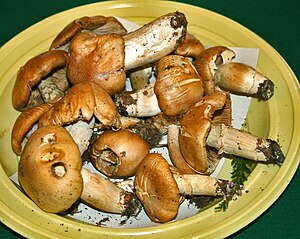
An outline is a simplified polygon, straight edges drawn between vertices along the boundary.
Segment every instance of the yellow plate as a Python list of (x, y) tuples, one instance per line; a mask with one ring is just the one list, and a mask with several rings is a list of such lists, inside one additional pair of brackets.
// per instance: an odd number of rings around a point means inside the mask
[[(295, 76), (287, 64), (277, 52), (267, 43), (252, 32), (233, 21), (215, 13), (196, 7), (179, 3), (156, 1), (143, 2), (139, 1), (114, 1), (112, 2), (103, 2), (84, 6), (66, 11), (48, 18), (22, 32), (2, 47), (0, 51), (0, 103), (0, 123), (0, 195), (0, 218), (3, 223), (24, 236), (32, 238), (118, 238), (132, 236), (139, 236), (143, 238), (192, 238), (214, 238), (225, 237), (240, 229), (252, 221), (265, 211), (279, 196), (287, 186), (298, 167), (300, 157), (299, 146), (300, 128), (299, 115), (299, 85)], [(219, 45), (260, 48), (260, 55), (257, 69), (272, 79), (276, 85), (275, 93), (272, 99), (267, 102), (252, 101), (247, 120), (248, 129), (253, 133), (259, 136), (278, 140), (286, 157), (284, 164), (280, 167), (276, 166), (258, 165), (251, 175), (245, 186), (249, 192), (230, 204), (229, 209), (223, 213), (216, 213), (213, 207), (201, 213), (189, 218), (152, 227), (132, 229), (117, 229), (103, 228), (86, 224), (43, 212), (30, 200), (9, 180), (8, 176), (16, 172), (18, 159), (10, 149), (10, 132), (18, 113), (11, 105), (11, 93), (17, 70), (29, 59), (39, 53), (45, 51), (56, 34), (68, 23), (74, 19), (87, 15), (115, 15), (140, 24), (146, 23), (163, 14), (178, 10), (184, 12), (188, 19), (190, 32), (194, 34), (207, 45)]]

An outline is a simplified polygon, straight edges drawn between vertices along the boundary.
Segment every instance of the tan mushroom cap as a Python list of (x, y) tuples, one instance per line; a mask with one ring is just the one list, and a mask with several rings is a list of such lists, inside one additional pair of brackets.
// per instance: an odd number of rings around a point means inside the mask
[(18, 174), (20, 183), (22, 187), (31, 199), (43, 210), (47, 212), (56, 213), (64, 211), (71, 207), (76, 202), (80, 196), (83, 188), (83, 183), (81, 175), (82, 162), (79, 150), (69, 133), (62, 127), (57, 126), (48, 126), (37, 129), (29, 139), (25, 147), (19, 163), (19, 167)]
[(124, 27), (116, 18), (112, 17), (107, 17), (98, 15), (96, 16), (89, 16), (91, 17), (86, 16), (81, 18), (76, 19), (68, 24), (56, 37), (51, 44), (50, 49), (58, 48), (69, 43), (77, 34), (83, 31), (92, 31), (98, 35), (101, 35), (109, 33), (114, 33), (118, 34), (123, 35), (127, 33), (127, 31)]
[(211, 94), (215, 89), (215, 84), (214, 75), (216, 70), (219, 65), (229, 62), (235, 57), (235, 53), (230, 49), (226, 47), (222, 46), (215, 46), (206, 49), (198, 55), (196, 59), (194, 64), (199, 74), (203, 80), (204, 88), (204, 94), (207, 95)]
[(114, 131), (108, 130), (101, 134), (92, 145), (91, 154), (91, 161), (96, 169), (97, 169), (109, 177), (119, 177), (123, 178), (133, 176), (142, 160), (149, 152), (149, 146), (141, 137), (134, 133), (127, 130)]
[(110, 126), (118, 130), (121, 127), (120, 118), (116, 107), (111, 97), (101, 86), (96, 83), (92, 82), (82, 82), (73, 86), (65, 95), (62, 99), (57, 102), (40, 118), (39, 122), (39, 126), (52, 125), (63, 125), (68, 124), (74, 122), (78, 120), (84, 120), (89, 121), (93, 115), (105, 126)]
[(67, 74), (71, 82), (74, 84), (84, 81), (93, 81), (98, 83), (111, 95), (122, 91), (125, 87), (126, 75), (124, 68), (125, 51), (124, 50), (124, 40), (121, 35), (113, 34), (107, 34), (100, 36), (98, 36), (90, 32), (82, 32), (75, 37), (70, 44), (69, 49), (69, 57), (67, 65)]
[(11, 135), (11, 142), (12, 148), (15, 154), (20, 155), (22, 152), (22, 142), (26, 135), (36, 123), (37, 123), (41, 116), (51, 108), (51, 104), (41, 104), (41, 105), (31, 108), (28, 109), (24, 111), (19, 115), (14, 124)]
[(19, 69), (12, 93), (12, 101), (13, 105), (16, 109), (21, 111), (25, 109), (27, 103), (28, 103), (32, 89), (36, 85), (45, 77), (50, 74), (53, 70), (64, 67), (66, 65), (67, 57), (67, 52), (60, 50), (51, 50), (40, 54), (32, 58), (28, 61)]
[(202, 81), (196, 70), (194, 66), (187, 58), (177, 55), (169, 55), (164, 57), (158, 62), (157, 73), (157, 78), (154, 87), (154, 91), (157, 97), (158, 103), (161, 110), (167, 115), (175, 115), (187, 112), (191, 107), (203, 97), (203, 86)]
[(134, 186), (138, 197), (141, 201), (144, 207), (146, 212), (152, 221), (157, 222), (167, 222), (175, 218), (178, 212), (181, 197), (179, 193), (179, 189), (171, 171), (168, 163), (160, 154), (156, 153), (150, 153), (143, 159), (139, 167), (134, 180)]
[(175, 49), (174, 54), (177, 54), (183, 56), (197, 58), (201, 52), (205, 50), (205, 48), (203, 44), (199, 41), (199, 39), (192, 34), (188, 32), (187, 32), (184, 39), (182, 43), (180, 43), (176, 50)]

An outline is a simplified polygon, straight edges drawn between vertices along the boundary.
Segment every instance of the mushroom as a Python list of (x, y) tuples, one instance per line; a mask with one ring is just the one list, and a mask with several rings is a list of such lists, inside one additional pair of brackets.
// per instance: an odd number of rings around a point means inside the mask
[(33, 132), (31, 132), (36, 130), (36, 127), (34, 127), (37, 123), (41, 116), (51, 108), (51, 105), (49, 104), (44, 103), (39, 105), (35, 107), (29, 108), (23, 111), (17, 118), (13, 126), (13, 128), (11, 134), (11, 144), (13, 152), (18, 155), (22, 155), (21, 154), (28, 139)]
[(122, 36), (117, 34), (107, 34), (99, 36), (91, 32), (83, 32), (76, 35), (71, 42), (69, 46), (69, 56), (67, 64), (67, 74), (71, 82), (74, 84), (84, 81), (91, 81), (96, 82), (111, 95), (122, 91), (125, 86), (126, 76), (124, 69), (124, 41)]
[(203, 87), (202, 80), (198, 74), (194, 66), (187, 58), (177, 55), (169, 55), (164, 57), (158, 62), (157, 71), (157, 78), (154, 87), (154, 91), (156, 95), (158, 102), (160, 108), (163, 113), (167, 115), (176, 115), (187, 112), (189, 109), (191, 107), (203, 97)]
[(174, 54), (176, 54), (187, 57), (197, 58), (199, 54), (205, 50), (205, 48), (203, 44), (192, 34), (188, 32), (187, 32), (184, 39), (182, 43), (179, 44), (179, 45), (174, 52)]
[(150, 83), (150, 79), (152, 75), (152, 68), (153, 67), (150, 66), (146, 67), (136, 68), (130, 71), (129, 72), (130, 86), (133, 91), (142, 89), (146, 87)]
[(52, 125), (64, 125), (72, 123), (79, 120), (90, 121), (93, 115), (103, 124), (107, 126), (111, 127), (117, 130), (121, 127), (120, 122), (119, 115), (113, 101), (109, 95), (101, 86), (96, 83), (92, 82), (82, 82), (75, 85), (66, 93), (64, 97), (57, 102), (40, 118), (39, 122), (39, 126)]
[[(12, 102), (14, 107), (18, 110), (22, 111), (28, 108), (28, 103), (30, 99), (32, 90), (33, 92), (35, 88), (38, 84), (44, 83), (39, 90), (46, 91), (41, 95), (47, 98), (43, 100), (48, 103), (55, 102), (64, 95), (50, 80), (45, 79), (55, 71), (61, 68), (65, 67), (67, 59), (67, 52), (60, 50), (53, 50), (44, 52), (32, 58), (28, 61), (19, 69), (12, 93)], [(41, 103), (40, 99), (37, 104)], [(36, 91), (35, 94), (39, 94)], [(45, 81), (47, 82), (45, 85)]]
[(266, 100), (270, 99), (274, 93), (274, 83), (269, 79), (257, 71), (253, 68), (245, 64), (236, 62), (231, 62), (221, 65), (219, 65), (215, 72), (214, 78), (216, 83), (219, 87), (230, 91), (239, 94), (244, 94), (250, 96), (257, 96), (259, 99)]
[(83, 187), (83, 183), (81, 175), (82, 162), (80, 153), (76, 144), (68, 132), (62, 126), (50, 125), (52, 126), (41, 127), (32, 134), (27, 143), (22, 154), (19, 162), (18, 173), (19, 180), (22, 187), (28, 196), (44, 211), (54, 213), (63, 212), (72, 206), (80, 197)]
[(122, 130), (122, 129), (115, 132), (110, 130), (104, 131), (96, 140), (93, 144), (91, 150), (91, 161), (95, 168), (109, 177), (126, 178), (134, 175), (136, 171), (138, 166), (143, 158), (149, 153), (149, 146), (141, 137), (134, 133), (127, 130)]
[(58, 48), (63, 49), (67, 49), (70, 41), (79, 33), (83, 31), (90, 31), (98, 35), (101, 35), (109, 33), (114, 33), (118, 34), (123, 35), (127, 33), (127, 31), (124, 27), (116, 18), (111, 16), (107, 17), (99, 15), (95, 16), (87, 16), (76, 19), (63, 28), (61, 32), (57, 35), (51, 44), (50, 49), (56, 49)]
[(177, 215), (181, 200), (182, 195), (198, 195), (219, 196), (223, 195), (221, 187), (225, 182), (209, 176), (205, 175), (194, 174), (190, 175), (180, 174), (173, 169), (168, 163), (163, 156), (157, 153), (149, 153), (142, 161), (136, 173), (134, 180), (134, 186), (137, 197), (141, 200), (145, 210), (151, 220), (155, 222), (167, 222), (173, 220)]
[(105, 212), (121, 214), (126, 214), (127, 209), (133, 212), (139, 207), (140, 203), (135, 198), (134, 194), (127, 191), (119, 187), (108, 179), (104, 177), (97, 173), (94, 173), (89, 170), (83, 167), (81, 173), (83, 180), (83, 189), (82, 193), (80, 197), (84, 202), (94, 208)]
[(195, 67), (197, 70), (203, 81), (204, 89), (204, 95), (208, 95), (215, 91), (215, 82), (214, 77), (216, 69), (221, 65), (227, 63), (227, 62), (231, 62), (235, 55), (234, 51), (226, 47), (222, 46), (213, 46), (215, 47), (210, 47), (201, 52), (196, 58), (194, 63)]

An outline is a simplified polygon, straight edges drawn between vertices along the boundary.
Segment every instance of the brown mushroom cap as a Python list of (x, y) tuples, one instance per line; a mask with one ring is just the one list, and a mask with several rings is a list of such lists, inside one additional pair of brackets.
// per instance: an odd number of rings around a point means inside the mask
[(101, 134), (93, 144), (91, 151), (91, 160), (94, 166), (100, 171), (106, 175), (110, 177), (129, 177), (134, 175), (139, 165), (142, 160), (149, 152), (149, 146), (141, 137), (134, 133), (124, 130), (114, 131), (108, 130)]
[(175, 51), (174, 50), (174, 54), (177, 54), (183, 56), (196, 58), (201, 52), (205, 50), (205, 48), (203, 44), (192, 34), (188, 32), (186, 34), (183, 42), (179, 44), (179, 45)]
[(134, 186), (138, 197), (141, 201), (144, 207), (146, 212), (152, 221), (157, 222), (167, 222), (175, 218), (178, 212), (181, 197), (179, 193), (179, 189), (171, 171), (168, 163), (160, 154), (156, 153), (150, 153), (143, 159), (138, 168), (134, 181)]
[(70, 80), (74, 84), (84, 81), (93, 81), (97, 82), (111, 95), (122, 91), (125, 87), (126, 75), (124, 69), (124, 61), (125, 57), (124, 44), (124, 40), (121, 35), (113, 34), (107, 34), (100, 36), (98, 36), (90, 32), (82, 32), (75, 37), (70, 44), (69, 49), (69, 57), (67, 65), (67, 74)]
[(21, 156), (18, 173), (20, 183), (22, 187), (31, 199), (43, 210), (47, 212), (58, 213), (66, 210), (72, 206), (80, 196), (82, 191), (83, 185), (81, 174), (82, 162), (79, 150), (69, 133), (62, 127), (57, 126), (49, 126), (40, 128), (32, 134), (27, 143)]
[(113, 127), (119, 129), (121, 125), (118, 112), (116, 107), (113, 101), (107, 92), (99, 85), (93, 82), (82, 82), (73, 86), (66, 94), (62, 99), (57, 102), (40, 118), (39, 122), (39, 126), (51, 125), (54, 124), (59, 125), (63, 125), (71, 123), (78, 120), (84, 120), (89, 121), (94, 114), (98, 120), (104, 125)]
[(67, 59), (67, 52), (60, 50), (51, 50), (40, 54), (32, 58), (28, 61), (19, 69), (12, 93), (12, 101), (13, 105), (16, 109), (21, 111), (24, 110), (29, 100), (32, 88), (36, 85), (45, 77), (51, 73), (55, 69), (64, 67), (66, 63)]
[(51, 44), (50, 49), (58, 48), (69, 43), (77, 34), (84, 30), (87, 31), (92, 31), (98, 35), (101, 35), (109, 33), (114, 33), (118, 34), (123, 35), (127, 33), (127, 31), (124, 27), (116, 18), (112, 17), (107, 17), (99, 15), (97, 16), (93, 16), (89, 17), (87, 16), (80, 18), (76, 19), (67, 25), (56, 37)]
[(199, 54), (196, 59), (194, 64), (199, 74), (203, 80), (204, 90), (205, 95), (208, 95), (215, 91), (215, 84), (214, 75), (217, 68), (220, 64), (223, 64), (229, 62), (235, 57), (235, 53), (230, 49), (226, 47), (222, 46), (215, 46), (206, 49)]
[(22, 142), (26, 135), (31, 129), (34, 125), (36, 123), (37, 123), (41, 116), (51, 108), (51, 104), (41, 104), (41, 105), (31, 108), (28, 109), (24, 111), (19, 115), (14, 124), (11, 135), (11, 143), (13, 151), (18, 155), (20, 155), (22, 151)]
[(186, 112), (197, 102), (203, 97), (203, 86), (202, 81), (195, 68), (191, 62), (187, 58), (177, 55), (169, 55), (164, 57), (158, 62), (157, 73), (157, 78), (154, 87), (154, 91), (157, 97), (158, 103), (161, 110), (167, 115), (175, 115), (180, 114)]

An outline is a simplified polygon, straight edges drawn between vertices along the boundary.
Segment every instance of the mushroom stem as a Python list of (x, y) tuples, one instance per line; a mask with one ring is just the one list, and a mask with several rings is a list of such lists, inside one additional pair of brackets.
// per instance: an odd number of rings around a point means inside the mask
[(129, 72), (129, 77), (131, 85), (132, 90), (137, 90), (142, 89), (148, 85), (149, 84), (149, 80), (151, 76), (152, 71), (152, 67), (145, 67), (147, 68), (136, 69), (132, 71)]
[(215, 73), (214, 77), (216, 84), (220, 87), (236, 93), (249, 95), (256, 96), (261, 99), (267, 100), (273, 96), (274, 92), (274, 83), (266, 77), (261, 74), (251, 67), (245, 64), (241, 63), (234, 62), (230, 62), (222, 65), (219, 65)]
[(42, 80), (38, 86), (38, 88), (41, 93), (42, 99), (43, 97), (44, 102), (48, 103), (55, 102), (64, 96), (64, 92), (60, 90), (51, 78), (50, 76), (49, 78)]
[(213, 177), (205, 175), (195, 174), (173, 174), (174, 177), (179, 189), (181, 195), (196, 195), (215, 196), (219, 196), (223, 195), (221, 188), (222, 183), (224, 184), (225, 182)]
[(206, 141), (206, 145), (213, 147), (219, 151), (219, 153), (223, 153), (230, 154), (256, 161), (268, 163), (283, 163), (285, 158), (281, 150), (279, 145), (276, 141), (269, 139), (263, 139), (256, 136), (250, 133), (243, 131), (230, 127), (223, 125), (212, 125)]
[(82, 168), (81, 173), (83, 180), (83, 189), (82, 193), (80, 197), (83, 201), (95, 208), (106, 212), (122, 214), (126, 209), (133, 197), (133, 195), (127, 192), (110, 181), (104, 177), (97, 173), (94, 173), (87, 169)]

